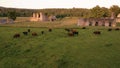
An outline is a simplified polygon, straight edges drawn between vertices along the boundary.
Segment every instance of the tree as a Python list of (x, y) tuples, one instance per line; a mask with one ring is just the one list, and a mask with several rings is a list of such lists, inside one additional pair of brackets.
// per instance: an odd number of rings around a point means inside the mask
[(110, 17), (111, 16), (110, 12), (108, 8), (102, 7), (101, 9), (103, 13), (103, 16), (101, 17)]
[(103, 17), (104, 13), (104, 11), (102, 11), (102, 10), (97, 4), (97, 6), (92, 8), (91, 11), (91, 17), (98, 18)]
[(113, 11), (116, 17), (120, 12), (120, 7), (116, 5), (114, 5), (110, 7), (111, 14)]
[(16, 20), (16, 12), (15, 11), (11, 11), (9, 12), (8, 13), (8, 17), (9, 19)]

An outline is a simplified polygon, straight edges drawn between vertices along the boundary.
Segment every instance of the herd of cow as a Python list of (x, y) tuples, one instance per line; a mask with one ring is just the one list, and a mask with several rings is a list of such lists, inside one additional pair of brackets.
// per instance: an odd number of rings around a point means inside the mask
[[(23, 34), (27, 36), (27, 35), (31, 33), (32, 36), (37, 36), (39, 35), (35, 32), (31, 32), (31, 30), (29, 29), (26, 31), (22, 32)], [(19, 35), (21, 34), (17, 33), (15, 34), (14, 34), (13, 38), (19, 38), (21, 36)], [(53, 32), (52, 31), (51, 27), (50, 29), (48, 29), (49, 32)], [(44, 31), (41, 31), (41, 34), (44, 34)]]
[[(74, 36), (79, 34), (79, 32), (75, 29), (70, 28), (66, 28), (63, 30), (67, 31), (67, 35), (70, 36)], [(32, 36), (37, 36), (39, 35), (35, 32), (31, 32), (31, 30), (29, 28), (27, 31), (21, 32), (25, 35), (27, 35), (31, 33)], [(21, 36), (19, 35), (21, 34), (17, 33), (13, 35), (13, 38), (19, 38)], [(99, 31), (96, 31), (92, 32), (96, 35), (100, 35), (101, 33), (101, 31), (97, 30)], [(50, 28), (49, 27), (48, 32), (52, 32), (52, 29)], [(109, 27), (108, 31), (112, 31), (114, 29), (110, 28)], [(115, 28), (116, 31), (120, 30), (120, 28)], [(41, 31), (41, 34), (44, 34), (44, 31)], [(84, 29), (86, 29), (86, 27), (81, 28)]]

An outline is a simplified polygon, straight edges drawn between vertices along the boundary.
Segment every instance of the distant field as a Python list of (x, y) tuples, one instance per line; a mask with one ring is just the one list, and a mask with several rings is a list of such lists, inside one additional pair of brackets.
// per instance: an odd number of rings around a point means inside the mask
[[(30, 17), (17, 17), (15, 21), (16, 22), (25, 22), (30, 20)], [(6, 19), (8, 17), (0, 17), (0, 19)]]
[(30, 17), (17, 17), (16, 20), (16, 22), (25, 22), (30, 20)]
[(38, 22), (30, 22), (28, 17), (18, 17), (15, 22), (14, 24), (0, 24), (0, 26), (5, 26), (18, 27), (62, 27), (66, 26), (64, 27), (71, 26), (77, 26), (78, 17), (77, 19), (76, 17), (70, 18), (66, 18), (59, 20), (59, 19), (55, 21), (51, 22), (50, 21)]
[[(87, 27), (87, 29), (80, 29), (82, 28), (75, 29), (79, 31), (79, 35), (77, 36), (71, 37), (67, 36), (67, 32), (62, 28), (56, 29), (55, 27), (52, 32), (48, 32), (48, 29), (46, 28), (30, 28), (32, 32), (34, 32), (38, 33), (38, 36), (34, 37), (31, 34), (31, 33), (27, 36), (25, 36), (21, 33), (29, 28), (25, 27), (0, 27), (0, 68), (120, 68), (120, 31), (117, 31), (113, 30), (110, 32), (107, 31), (108, 28), (100, 27)], [(12, 38), (15, 33), (20, 33), (21, 35), (21, 37), (16, 39)], [(95, 35), (94, 36), (93, 31), (98, 30), (102, 32), (102, 34), (100, 35)], [(41, 31), (45, 31), (45, 34), (43, 35), (42, 36)]]

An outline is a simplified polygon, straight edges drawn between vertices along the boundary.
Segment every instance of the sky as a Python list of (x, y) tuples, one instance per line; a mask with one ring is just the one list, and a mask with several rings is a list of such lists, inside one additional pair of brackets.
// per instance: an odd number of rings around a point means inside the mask
[(92, 8), (96, 6), (97, 5), (99, 5), (101, 7), (107, 7), (108, 8), (112, 6), (113, 5), (118, 5), (120, 8), (120, 0), (0, 0), (0, 6), (5, 7), (20, 8), (35, 9), (51, 8), (74, 8), (72, 7), (79, 8)]

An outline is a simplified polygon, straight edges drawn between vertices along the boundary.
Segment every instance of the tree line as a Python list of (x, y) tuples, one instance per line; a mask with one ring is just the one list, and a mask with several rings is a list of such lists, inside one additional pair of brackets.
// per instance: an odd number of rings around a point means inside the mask
[(8, 17), (6, 16), (10, 17), (10, 15), (13, 15), (17, 17), (28, 17), (32, 16), (33, 13), (38, 12), (38, 13), (41, 12), (48, 16), (53, 15), (54, 15), (58, 18), (71, 17), (76, 17), (89, 18), (93, 17), (94, 18), (106, 17), (110, 17), (112, 12), (114, 12), (115, 16), (117, 16), (120, 12), (120, 7), (118, 5), (114, 5), (109, 8), (103, 7), (101, 7), (98, 5), (90, 9), (82, 8), (76, 8), (66, 9), (62, 8), (64, 9), (58, 8), (54, 9), (50, 8), (52, 9), (24, 9), (12, 8), (8, 8), (0, 7), (0, 17)]

